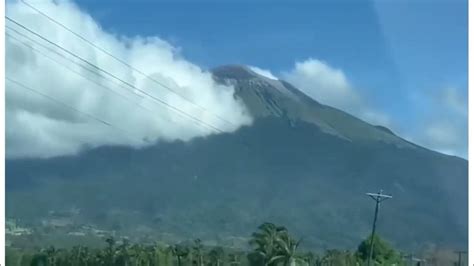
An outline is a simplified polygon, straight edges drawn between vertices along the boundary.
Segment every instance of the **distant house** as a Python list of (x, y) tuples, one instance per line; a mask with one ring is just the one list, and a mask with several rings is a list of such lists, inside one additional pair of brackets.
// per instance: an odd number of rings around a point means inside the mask
[(23, 235), (28, 235), (32, 234), (32, 233), (31, 229), (27, 228), (20, 227), (15, 225), (16, 226), (7, 226), (6, 229), (6, 235), (18, 236)]
[(68, 235), (75, 236), (84, 236), (87, 234), (83, 232), (69, 232)]
[(72, 226), (74, 223), (72, 219), (65, 217), (60, 217), (62, 218), (58, 218), (44, 219), (42, 222), (43, 226), (61, 228), (69, 226)]

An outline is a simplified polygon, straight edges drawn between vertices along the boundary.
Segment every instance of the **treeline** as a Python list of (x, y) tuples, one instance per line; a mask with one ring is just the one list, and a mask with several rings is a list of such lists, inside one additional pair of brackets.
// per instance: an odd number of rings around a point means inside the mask
[[(322, 254), (301, 251), (299, 246), (301, 242), (292, 237), (286, 228), (270, 223), (263, 223), (253, 235), (249, 243), (250, 251), (238, 251), (218, 246), (207, 247), (202, 244), (201, 240), (197, 239), (190, 243), (183, 243), (169, 246), (132, 244), (125, 240), (117, 241), (112, 238), (107, 238), (105, 248), (92, 249), (84, 246), (77, 246), (70, 249), (57, 249), (52, 247), (33, 252), (29, 252), (7, 248), (6, 266), (97, 266), (176, 266), (343, 266), (366, 265), (370, 246), (369, 239), (362, 242), (355, 252), (335, 250), (329, 250)], [(400, 254), (393, 249), (385, 242), (375, 235), (373, 258), (374, 265), (403, 265)]]

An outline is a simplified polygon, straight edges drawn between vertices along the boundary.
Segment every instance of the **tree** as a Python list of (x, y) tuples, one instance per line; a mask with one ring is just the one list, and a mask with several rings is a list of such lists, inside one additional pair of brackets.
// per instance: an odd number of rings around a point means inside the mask
[(220, 266), (221, 264), (221, 262), (224, 256), (224, 251), (222, 247), (215, 247), (208, 253), (209, 257), (212, 266)]
[(232, 266), (239, 266), (241, 263), (241, 254), (237, 253), (233, 253), (229, 254), (229, 265)]
[(277, 239), (279, 257), (280, 255), (284, 262), (284, 266), (295, 266), (297, 260), (301, 261), (302, 259), (296, 256), (296, 251), (300, 243), (300, 241), (296, 241), (291, 237), (287, 231), (282, 231), (284, 232), (280, 232)]
[(306, 262), (307, 266), (315, 266), (318, 260), (318, 259), (313, 252), (306, 252), (303, 256), (303, 260)]
[(105, 258), (106, 265), (114, 265), (115, 263), (115, 244), (116, 242), (114, 238), (113, 237), (110, 237), (106, 238), (107, 247), (105, 253)]
[(57, 263), (57, 250), (52, 246), (51, 246), (45, 250), (45, 253), (47, 257), (47, 265), (56, 265)]
[(46, 254), (36, 254), (38, 255), (34, 255), (30, 264), (32, 266), (47, 266), (48, 264), (48, 258)]
[(249, 254), (249, 259), (253, 264), (274, 266), (281, 262), (283, 262), (285, 266), (292, 266), (296, 265), (296, 260), (302, 260), (295, 255), (300, 241), (295, 241), (289, 234), (288, 230), (282, 226), (277, 226), (271, 223), (264, 223), (258, 227), (258, 231), (252, 234), (252, 238), (250, 243), (254, 248), (253, 254)]
[[(400, 254), (394, 250), (391, 246), (377, 235), (375, 233), (374, 237), (373, 252), (372, 260), (376, 263), (384, 265), (391, 263), (401, 263), (402, 261)], [(370, 236), (359, 244), (357, 253), (357, 257), (364, 261), (368, 261), (370, 250), (370, 244), (371, 238)]]
[(202, 253), (203, 247), (202, 243), (200, 239), (196, 239), (194, 242), (193, 251), (193, 256), (197, 261), (196, 260), (198, 266), (202, 266), (204, 265), (203, 260), (203, 255)]
[(249, 255), (249, 259), (253, 264), (260, 265), (275, 265), (277, 261), (282, 258), (280, 254), (278, 254), (278, 245), (277, 240), (281, 232), (287, 231), (285, 227), (277, 226), (272, 223), (264, 223), (258, 227), (258, 231), (253, 233), (250, 241), (250, 245), (254, 247), (254, 251)]
[(189, 254), (189, 249), (187, 246), (179, 244), (178, 244), (172, 247), (173, 256), (174, 254), (177, 258), (178, 262), (178, 266), (182, 266), (182, 259), (188, 256)]
[(327, 249), (322, 259), (322, 263), (325, 263), (322, 265), (339, 266), (345, 266), (345, 258), (344, 254), (340, 251), (335, 249), (329, 249), (328, 251)]

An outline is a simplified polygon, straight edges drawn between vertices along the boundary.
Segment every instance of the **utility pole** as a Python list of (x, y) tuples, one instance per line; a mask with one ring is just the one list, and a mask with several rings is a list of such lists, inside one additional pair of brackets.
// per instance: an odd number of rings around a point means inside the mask
[(465, 251), (456, 251), (455, 253), (459, 254), (458, 255), (458, 259), (457, 266), (461, 266), (462, 258), (462, 254), (467, 254), (467, 252)]
[(368, 266), (371, 266), (371, 262), (373, 254), (374, 236), (375, 232), (376, 224), (379, 208), (380, 203), (385, 200), (392, 198), (392, 197), (393, 196), (389, 195), (382, 194), (383, 190), (381, 190), (377, 193), (366, 193), (366, 195), (370, 196), (372, 199), (376, 201), (376, 204), (374, 218), (372, 227), (372, 231), (370, 245), (370, 250), (368, 262)]

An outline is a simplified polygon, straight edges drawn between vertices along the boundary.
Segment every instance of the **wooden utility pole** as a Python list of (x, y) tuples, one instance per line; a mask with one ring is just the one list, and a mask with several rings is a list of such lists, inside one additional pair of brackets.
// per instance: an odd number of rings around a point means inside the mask
[(462, 258), (462, 254), (467, 254), (467, 252), (465, 251), (456, 251), (455, 253), (459, 254), (458, 255), (458, 259), (457, 266), (461, 266)]
[(372, 199), (376, 201), (376, 204), (374, 218), (372, 227), (372, 231), (370, 243), (370, 250), (368, 262), (368, 266), (371, 266), (371, 262), (373, 254), (374, 236), (376, 227), (376, 223), (379, 209), (379, 206), (382, 201), (392, 198), (392, 196), (390, 195), (386, 195), (382, 194), (383, 190), (381, 190), (377, 193), (366, 193), (366, 195), (370, 196)]

